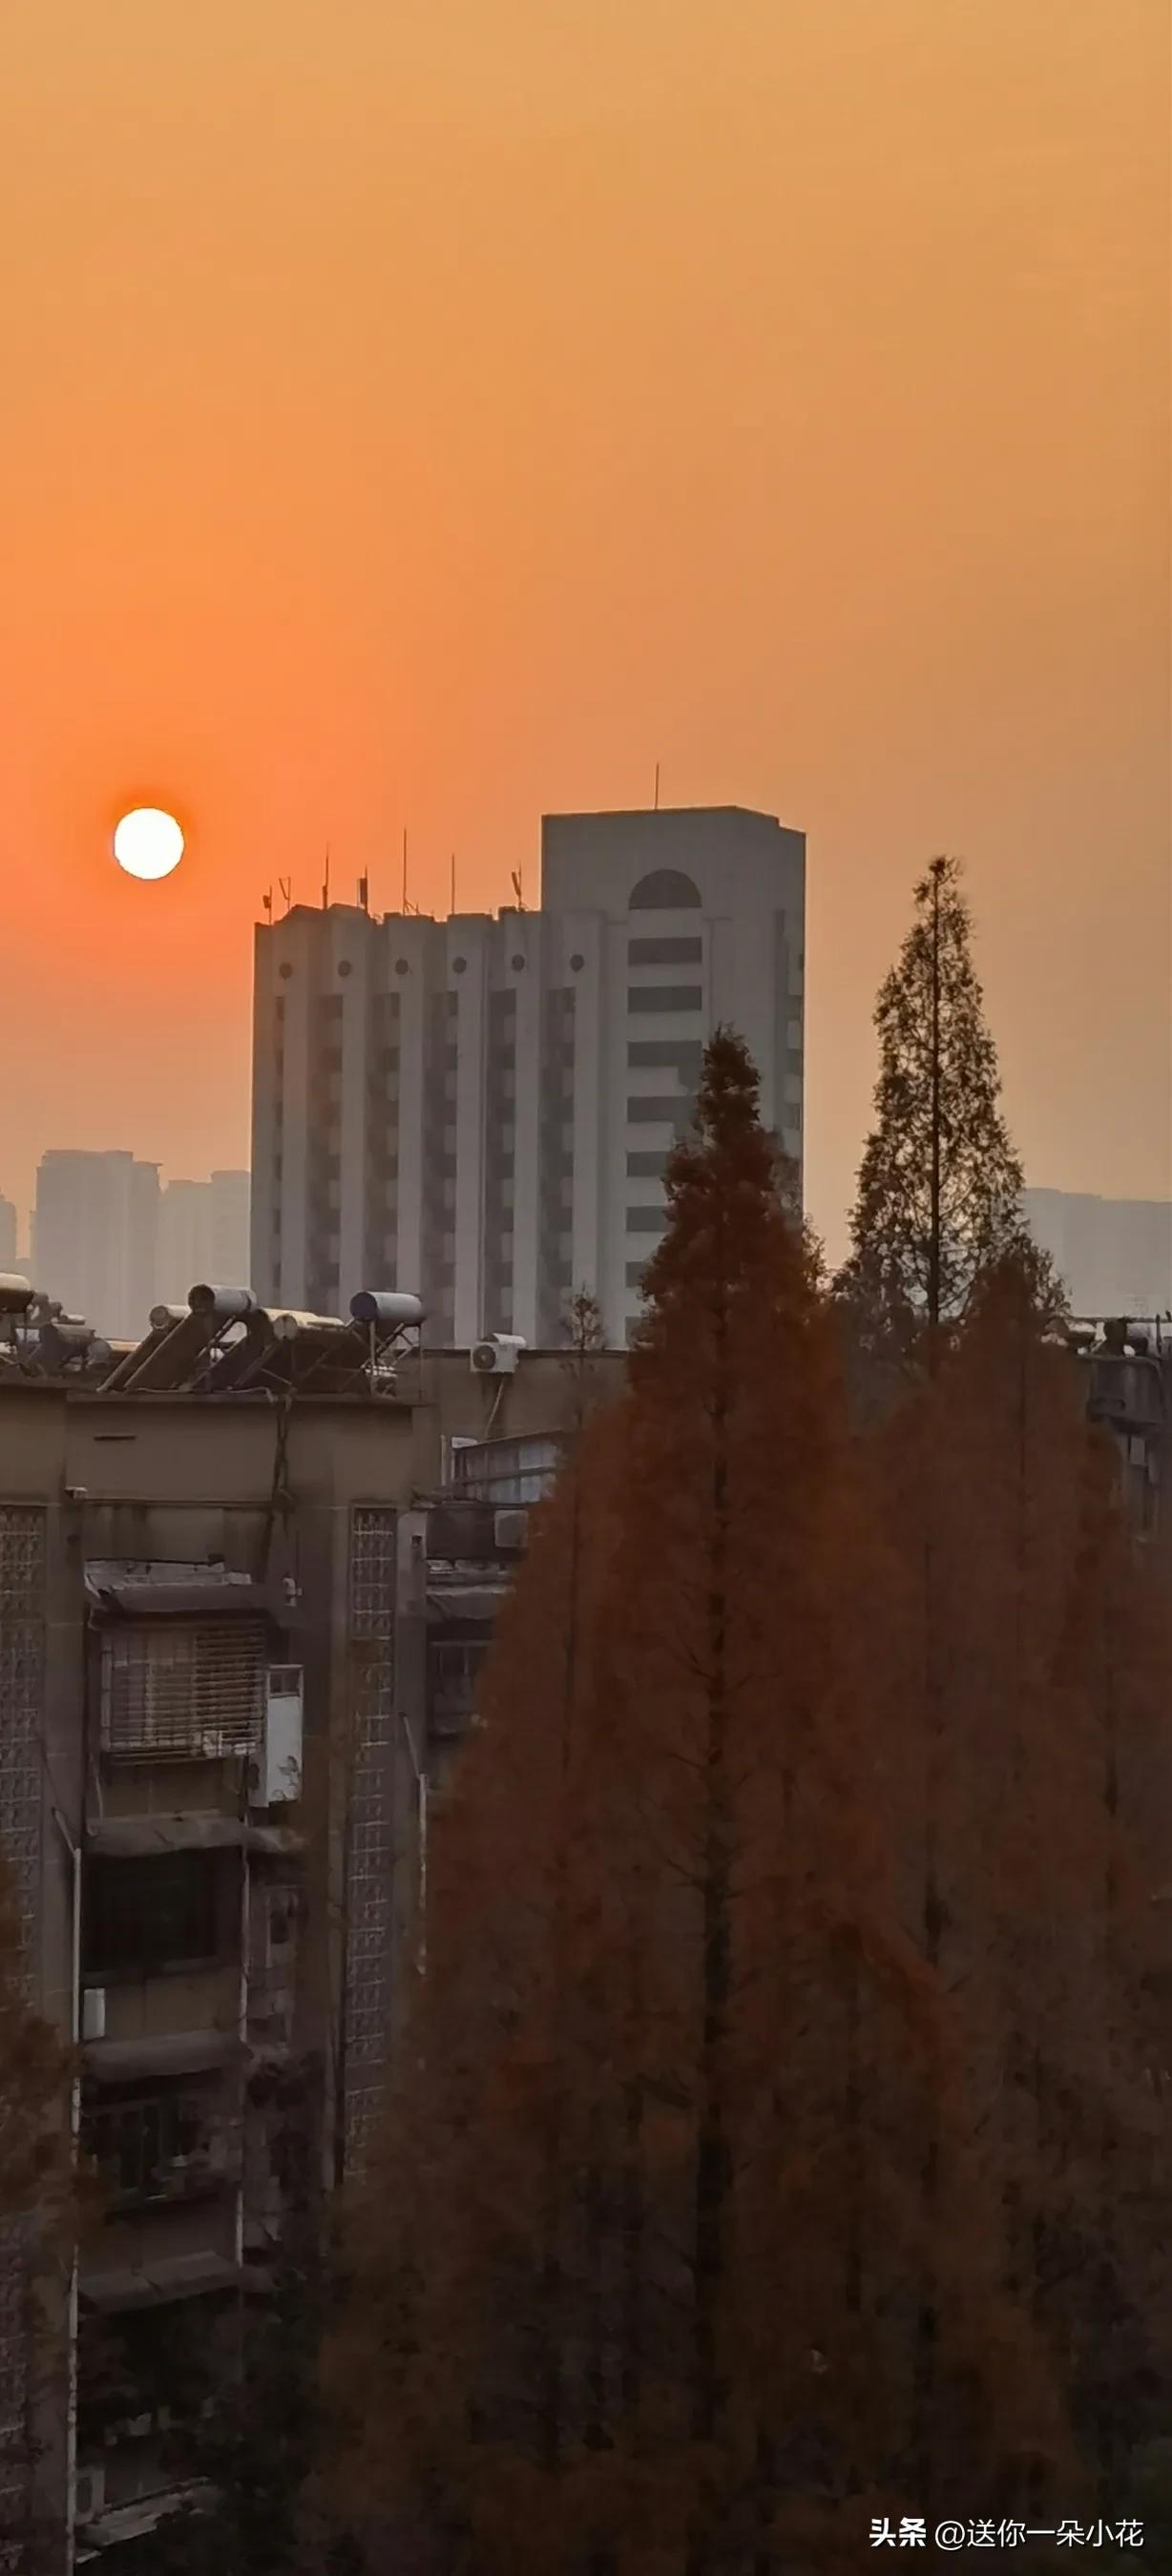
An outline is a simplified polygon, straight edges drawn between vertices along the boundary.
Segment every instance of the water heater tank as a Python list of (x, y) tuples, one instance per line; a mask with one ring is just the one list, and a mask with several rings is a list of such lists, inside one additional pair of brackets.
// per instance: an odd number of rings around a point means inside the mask
[(350, 1315), (356, 1323), (378, 1326), (388, 1330), (421, 1325), (424, 1319), (424, 1307), (418, 1296), (404, 1292), (379, 1292), (363, 1289), (351, 1299)]

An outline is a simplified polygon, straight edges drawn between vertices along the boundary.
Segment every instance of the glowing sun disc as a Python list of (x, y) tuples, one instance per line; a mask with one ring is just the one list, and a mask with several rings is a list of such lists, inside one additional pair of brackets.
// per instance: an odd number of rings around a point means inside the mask
[(159, 880), (171, 874), (184, 854), (184, 838), (181, 828), (173, 816), (159, 809), (141, 808), (124, 815), (115, 828), (113, 844), (115, 859), (125, 872), (141, 880)]

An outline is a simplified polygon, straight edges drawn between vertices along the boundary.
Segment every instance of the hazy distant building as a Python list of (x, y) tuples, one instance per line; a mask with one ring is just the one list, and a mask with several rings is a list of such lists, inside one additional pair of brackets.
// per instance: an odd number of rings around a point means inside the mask
[(247, 1170), (226, 1169), (212, 1171), (209, 1182), (210, 1234), (208, 1276), (213, 1283), (225, 1285), (251, 1284), (250, 1216), (251, 1176)]
[(1036, 1241), (1051, 1255), (1066, 1285), (1076, 1315), (1150, 1317), (1172, 1311), (1172, 1201), (1128, 1201), (1031, 1187), (1024, 1194), (1025, 1213)]
[(38, 1171), (32, 1252), (37, 1285), (109, 1337), (138, 1335), (157, 1295), (156, 1277), (159, 1189), (157, 1165), (138, 1162), (131, 1153), (52, 1150), (43, 1155)]
[(213, 1278), (210, 1254), (209, 1183), (177, 1178), (167, 1183), (160, 1193), (158, 1213), (158, 1245), (156, 1267), (156, 1293), (161, 1302), (184, 1303), (193, 1284)]
[(466, 1344), (493, 1330), (547, 1346), (561, 1336), (568, 1293), (584, 1284), (600, 1297), (609, 1340), (622, 1343), (638, 1310), (638, 1279), (664, 1223), (662, 1171), (675, 1134), (690, 1122), (704, 1041), (716, 1023), (729, 1022), (745, 1037), (761, 1073), (763, 1114), (801, 1170), (803, 1109), (804, 838), (763, 813), (720, 808), (546, 817), (541, 909), (434, 918), (300, 907), (255, 934), (252, 1283), (260, 1295), (297, 1308), (335, 1312), (360, 1284), (394, 1284), (423, 1294), (431, 1343)]
[(192, 1284), (201, 1281), (237, 1286), (250, 1284), (249, 1200), (250, 1176), (246, 1171), (215, 1171), (206, 1182), (175, 1178), (164, 1187), (160, 1196), (158, 1224), (157, 1295), (165, 1302), (185, 1302)]
[(17, 1267), (17, 1214), (15, 1206), (8, 1198), (0, 1194), (0, 1274), (14, 1272)]

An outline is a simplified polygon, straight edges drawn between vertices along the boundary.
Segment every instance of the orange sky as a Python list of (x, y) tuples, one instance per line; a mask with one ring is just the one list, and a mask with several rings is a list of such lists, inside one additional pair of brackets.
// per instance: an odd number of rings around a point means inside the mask
[[(0, 875), (0, 1187), (24, 1205), (44, 1146), (124, 1144), (180, 1173), (247, 1159), (250, 924), (278, 871), (314, 900), (327, 839), (339, 894), (368, 866), (376, 909), (398, 901), (400, 830), (410, 825), (414, 899), (443, 911), (454, 846), (465, 907), (504, 900), (515, 865), (534, 889), (541, 810), (642, 802), (662, 761), (663, 801), (756, 803), (809, 833), (809, 1201), (836, 1242), (873, 1081), (872, 994), (906, 924), (910, 879), (938, 847), (965, 854), (1011, 1118), (1034, 1180), (1132, 1195), (1170, 1188), (1169, 12), (1166, 0), (199, 0), (6, 0), (0, 19)], [(190, 857), (166, 887), (134, 887), (111, 866), (108, 827), (132, 800), (169, 803), (189, 829)]]

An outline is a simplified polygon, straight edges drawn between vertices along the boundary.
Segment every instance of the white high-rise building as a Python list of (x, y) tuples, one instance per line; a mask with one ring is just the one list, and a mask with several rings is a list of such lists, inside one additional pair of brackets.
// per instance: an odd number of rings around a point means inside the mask
[(35, 1285), (108, 1336), (139, 1336), (155, 1298), (159, 1190), (157, 1165), (138, 1162), (131, 1153), (51, 1150), (43, 1155), (38, 1171), (33, 1233)]
[(375, 919), (358, 907), (300, 908), (256, 930), (251, 1285), (289, 1307), (336, 1313), (360, 1286), (395, 1286), (422, 1294), (431, 1344), (466, 1345), (495, 1330), (548, 1346), (564, 1338), (566, 1298), (581, 1286), (598, 1296), (609, 1341), (622, 1343), (638, 1314), (640, 1273), (665, 1223), (661, 1173), (675, 1135), (690, 1122), (704, 1041), (723, 1022), (743, 1036), (761, 1073), (763, 1117), (802, 1166), (805, 838), (762, 813), (721, 808), (546, 817), (541, 908), (437, 920), (407, 913)]
[(1172, 1310), (1172, 1201), (1126, 1201), (1040, 1188), (1026, 1188), (1023, 1199), (1024, 1214), (1037, 1243), (1050, 1254), (1066, 1286), (1075, 1313), (1087, 1316), (1156, 1317)]

